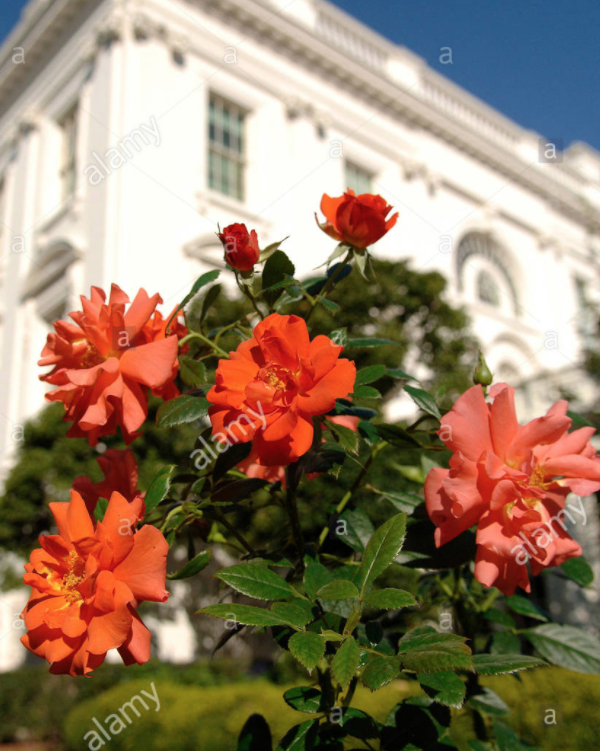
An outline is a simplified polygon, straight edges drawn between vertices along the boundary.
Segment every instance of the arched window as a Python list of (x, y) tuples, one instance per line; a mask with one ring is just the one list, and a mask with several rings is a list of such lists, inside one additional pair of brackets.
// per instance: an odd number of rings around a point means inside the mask
[(500, 307), (501, 302), (500, 297), (501, 294), (499, 286), (493, 275), (487, 269), (483, 269), (478, 272), (476, 285), (477, 287), (477, 296), (480, 301), (495, 307)]
[(459, 243), (455, 257), (456, 271), (458, 286), (472, 300), (482, 302), (495, 307), (502, 313), (508, 315), (518, 315), (519, 311), (518, 295), (509, 254), (489, 236), (480, 232), (471, 232), (463, 237)]

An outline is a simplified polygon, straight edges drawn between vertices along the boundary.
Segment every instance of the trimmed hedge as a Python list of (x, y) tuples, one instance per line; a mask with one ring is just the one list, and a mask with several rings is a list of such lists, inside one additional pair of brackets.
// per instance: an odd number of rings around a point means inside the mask
[[(285, 688), (260, 679), (249, 683), (222, 685), (205, 688), (192, 686), (186, 687), (165, 681), (154, 682), (161, 705), (159, 712), (155, 711), (155, 702), (148, 700), (149, 710), (144, 710), (137, 701), (140, 717), (135, 716), (127, 707), (124, 712), (132, 717), (132, 722), (106, 742), (115, 751), (133, 751), (138, 748), (147, 751), (235, 751), (237, 738), (245, 722), (252, 713), (260, 713), (266, 718), (270, 726), (274, 741), (278, 741), (290, 727), (308, 718), (289, 707), (282, 698)], [(120, 714), (119, 709), (143, 689), (152, 694), (149, 682), (135, 680), (113, 688), (97, 698), (84, 702), (69, 713), (64, 726), (64, 737), (69, 751), (80, 751), (94, 740), (92, 735), (85, 737), (88, 732), (99, 729), (92, 723), (94, 717), (103, 725), (110, 729), (111, 721), (104, 722), (111, 715)], [(359, 686), (353, 704), (382, 720), (388, 712), (410, 688), (405, 681), (397, 681), (374, 695)]]

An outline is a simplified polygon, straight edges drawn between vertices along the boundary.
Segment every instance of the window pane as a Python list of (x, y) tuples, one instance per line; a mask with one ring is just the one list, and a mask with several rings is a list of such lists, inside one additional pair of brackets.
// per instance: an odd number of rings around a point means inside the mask
[(358, 195), (372, 192), (372, 174), (366, 170), (351, 162), (346, 162), (345, 167), (345, 179), (346, 187), (353, 190)]
[(209, 106), (208, 131), (209, 139), (209, 168), (208, 181), (209, 187), (224, 194), (243, 200), (244, 192), (244, 113), (234, 104), (226, 101), (216, 95), (211, 95)]

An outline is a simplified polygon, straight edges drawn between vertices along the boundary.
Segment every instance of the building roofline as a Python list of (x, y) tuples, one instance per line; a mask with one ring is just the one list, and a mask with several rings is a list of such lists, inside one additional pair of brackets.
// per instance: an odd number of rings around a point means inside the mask
[[(231, 11), (246, 22), (268, 30), (274, 38), (285, 39), (323, 67), (357, 88), (366, 89), (374, 99), (404, 115), (538, 192), (543, 193), (600, 230), (600, 212), (596, 200), (600, 179), (600, 153), (584, 142), (572, 144), (562, 153), (565, 161), (547, 165), (536, 164), (540, 135), (524, 128), (432, 68), (420, 57), (404, 47), (396, 45), (326, 0), (294, 0), (304, 3), (314, 17), (314, 24), (303, 22), (286, 7), (280, 8), (276, 0), (184, 0), (188, 5)], [(30, 0), (23, 11), (19, 22), (0, 48), (0, 99), (14, 92), (27, 75), (27, 66), (14, 64), (11, 59), (15, 47), (23, 47), (30, 61), (38, 59), (70, 18), (99, 0)], [(181, 11), (181, 25), (189, 25), (189, 15)], [(151, 3), (131, 9), (135, 11), (150, 9)], [(115, 4), (111, 0), (106, 0), (107, 9)]]

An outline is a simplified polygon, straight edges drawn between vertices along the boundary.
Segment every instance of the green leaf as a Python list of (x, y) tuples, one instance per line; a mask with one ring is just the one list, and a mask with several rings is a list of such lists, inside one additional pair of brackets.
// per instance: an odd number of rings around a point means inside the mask
[(379, 338), (356, 338), (348, 341), (346, 348), (370, 348), (380, 346), (399, 346), (397, 342), (389, 339)]
[(289, 237), (285, 237), (283, 240), (274, 242), (265, 247), (261, 252), (258, 263), (261, 263), (265, 261), (279, 249), (279, 246)]
[(295, 266), (285, 253), (281, 250), (277, 250), (266, 260), (262, 274), (262, 281), (263, 297), (271, 309), (284, 290), (282, 288), (271, 290), (267, 289), (279, 283), (284, 281), (286, 277), (293, 277), (295, 273)]
[(495, 716), (501, 716), (510, 712), (509, 708), (495, 692), (489, 688), (485, 687), (483, 693), (472, 696), (468, 701), (469, 706), (481, 712)]
[(249, 497), (257, 490), (268, 484), (266, 480), (259, 478), (248, 478), (244, 479), (237, 479), (230, 482), (223, 482), (218, 484), (213, 490), (210, 497), (210, 503), (217, 504), (227, 504), (236, 503)]
[(220, 271), (218, 270), (214, 270), (202, 274), (195, 282), (190, 292), (182, 301), (169, 320), (166, 327), (166, 332), (168, 333), (172, 320), (174, 319), (178, 312), (182, 311), (190, 300), (197, 294), (200, 289), (218, 278)]
[(456, 673), (449, 671), (440, 671), (442, 672), (427, 674), (418, 674), (417, 678), (427, 694), (437, 702), (443, 705), (460, 709), (464, 701), (466, 692), (466, 687), (463, 681)]
[(402, 548), (406, 530), (406, 515), (398, 514), (388, 520), (378, 528), (369, 541), (362, 559), (360, 580), (361, 586), (361, 596), (364, 594), (366, 587), (374, 581), (394, 560)]
[(594, 581), (594, 573), (588, 561), (582, 556), (569, 559), (561, 565), (561, 568), (566, 575), (581, 587), (587, 587)]
[(269, 727), (265, 719), (259, 714), (255, 713), (250, 716), (244, 725), (238, 739), (237, 751), (271, 751), (272, 747), (272, 740)]
[(551, 663), (577, 672), (589, 674), (600, 674), (600, 642), (597, 638), (586, 632), (572, 626), (548, 623), (521, 632), (533, 645), (542, 656)]
[(392, 424), (381, 423), (375, 426), (376, 429), (381, 438), (395, 446), (403, 448), (410, 448), (414, 447), (421, 448), (421, 446), (414, 436), (409, 433), (400, 426)]
[(187, 385), (192, 387), (201, 385), (207, 383), (207, 376), (205, 367), (203, 363), (187, 355), (182, 355), (179, 359), (180, 368), (179, 373), (183, 382)]
[(222, 288), (220, 284), (218, 284), (208, 289), (203, 301), (202, 306), (200, 317), (200, 323), (203, 322), (211, 307), (215, 302), (219, 296)]
[(400, 380), (417, 380), (415, 377), (408, 374), (404, 371), (399, 368), (387, 368), (387, 375)]
[(361, 677), (362, 682), (369, 690), (374, 691), (379, 689), (394, 679), (399, 674), (399, 663), (397, 657), (387, 657), (376, 655), (371, 655), (368, 660)]
[(484, 614), (484, 618), (489, 621), (503, 626), (510, 629), (515, 628), (516, 624), (512, 616), (504, 611), (494, 608), (489, 608)]
[(329, 423), (328, 427), (337, 437), (339, 441), (339, 444), (345, 451), (358, 456), (360, 441), (360, 437), (359, 433), (346, 426), (332, 423)]
[(185, 423), (192, 422), (206, 416), (210, 405), (206, 398), (199, 396), (183, 395), (162, 403), (157, 412), (156, 419), (159, 428), (171, 427)]
[(170, 488), (172, 475), (176, 468), (176, 465), (167, 465), (160, 470), (153, 479), (144, 497), (146, 515), (158, 505), (167, 495)]
[(424, 498), (416, 494), (394, 491), (389, 491), (385, 490), (382, 495), (388, 501), (399, 511), (411, 516), (417, 507), (424, 503)]
[(366, 739), (377, 738), (379, 734), (378, 723), (370, 716), (361, 710), (351, 707), (343, 708), (341, 715), (335, 718), (335, 722), (344, 730), (345, 734), (355, 738)]
[(490, 652), (495, 655), (519, 654), (521, 647), (521, 643), (519, 637), (515, 634), (508, 632), (500, 632), (493, 634), (490, 647)]
[(514, 731), (506, 725), (496, 720), (493, 724), (496, 743), (499, 751), (523, 751), (523, 746)]
[(522, 670), (545, 665), (546, 663), (538, 658), (517, 654), (478, 654), (473, 656), (473, 665), (477, 673), (484, 675), (497, 675), (509, 673), (514, 673)]
[(570, 410), (565, 414), (572, 419), (572, 423), (571, 427), (575, 428), (588, 427), (596, 427), (589, 420), (578, 413)]
[[(323, 698), (322, 692), (313, 687), (303, 686), (290, 689), (284, 693), (283, 697), (287, 704), (297, 711), (314, 714), (322, 711), (321, 707)], [(298, 636), (298, 633), (293, 636)]]
[(290, 651), (294, 658), (299, 662), (310, 672), (314, 669), (324, 655), (325, 647), (325, 639), (321, 636), (312, 632), (307, 631), (294, 633), (289, 640), (288, 645)]
[(506, 599), (506, 601), (509, 607), (513, 612), (541, 621), (548, 621), (549, 617), (543, 610), (534, 603), (526, 598), (518, 595), (514, 595)]
[(386, 374), (386, 367), (383, 365), (373, 365), (357, 371), (355, 385), (362, 385), (371, 383), (378, 380)]
[(339, 685), (343, 688), (347, 685), (355, 674), (360, 663), (360, 651), (356, 642), (352, 636), (348, 636), (338, 649), (332, 661), (332, 668), (333, 676)]
[(186, 579), (198, 573), (206, 567), (211, 560), (212, 552), (211, 550), (206, 550), (201, 552), (193, 558), (178, 572), (166, 575), (168, 580), (175, 580)]
[(252, 564), (236, 564), (226, 569), (219, 571), (215, 576), (237, 591), (250, 597), (263, 600), (280, 600), (298, 596), (293, 587), (280, 576), (265, 566)]
[(336, 535), (342, 542), (350, 547), (354, 550), (362, 553), (366, 546), (374, 531), (373, 524), (365, 512), (360, 509), (346, 509), (340, 516), (335, 524)]
[(382, 609), (393, 610), (416, 605), (417, 603), (414, 597), (411, 593), (398, 589), (388, 588), (375, 591), (363, 597), (363, 601), (365, 604), (375, 608)]
[(315, 563), (307, 566), (304, 573), (303, 582), (307, 596), (312, 600), (316, 600), (316, 592), (326, 583), (331, 580), (331, 575), (327, 568), (321, 564)]
[(287, 620), (287, 622), (301, 629), (309, 623), (314, 620), (311, 604), (303, 600), (296, 599), (294, 602), (276, 602), (270, 607), (271, 611)]
[(416, 629), (417, 633), (410, 632), (401, 639), (398, 646), (398, 653), (404, 668), (418, 672), (434, 672), (442, 670), (453, 670), (462, 669), (470, 671), (474, 668), (470, 649), (465, 642), (465, 638), (452, 634), (433, 632), (420, 632)]
[(357, 399), (378, 399), (382, 398), (381, 393), (376, 389), (370, 386), (359, 386), (361, 385), (355, 387), (353, 393), (353, 397)]
[(258, 607), (234, 603), (223, 603), (221, 604), (210, 605), (200, 609), (197, 613), (210, 616), (224, 620), (251, 626), (284, 626), (291, 625), (285, 618), (271, 611)]
[(100, 497), (94, 510), (94, 519), (97, 521), (103, 521), (109, 502), (107, 499)]
[(319, 719), (307, 721), (290, 729), (278, 745), (276, 751), (309, 751), (313, 748), (318, 733)]
[(332, 581), (324, 585), (317, 591), (316, 596), (319, 600), (332, 601), (345, 600), (354, 598), (358, 598), (359, 594), (357, 587), (350, 581), (346, 580), (339, 580), (335, 581)]
[(441, 414), (437, 405), (433, 397), (427, 391), (410, 386), (405, 386), (404, 389), (420, 409), (430, 414), (439, 419), (441, 419)]

